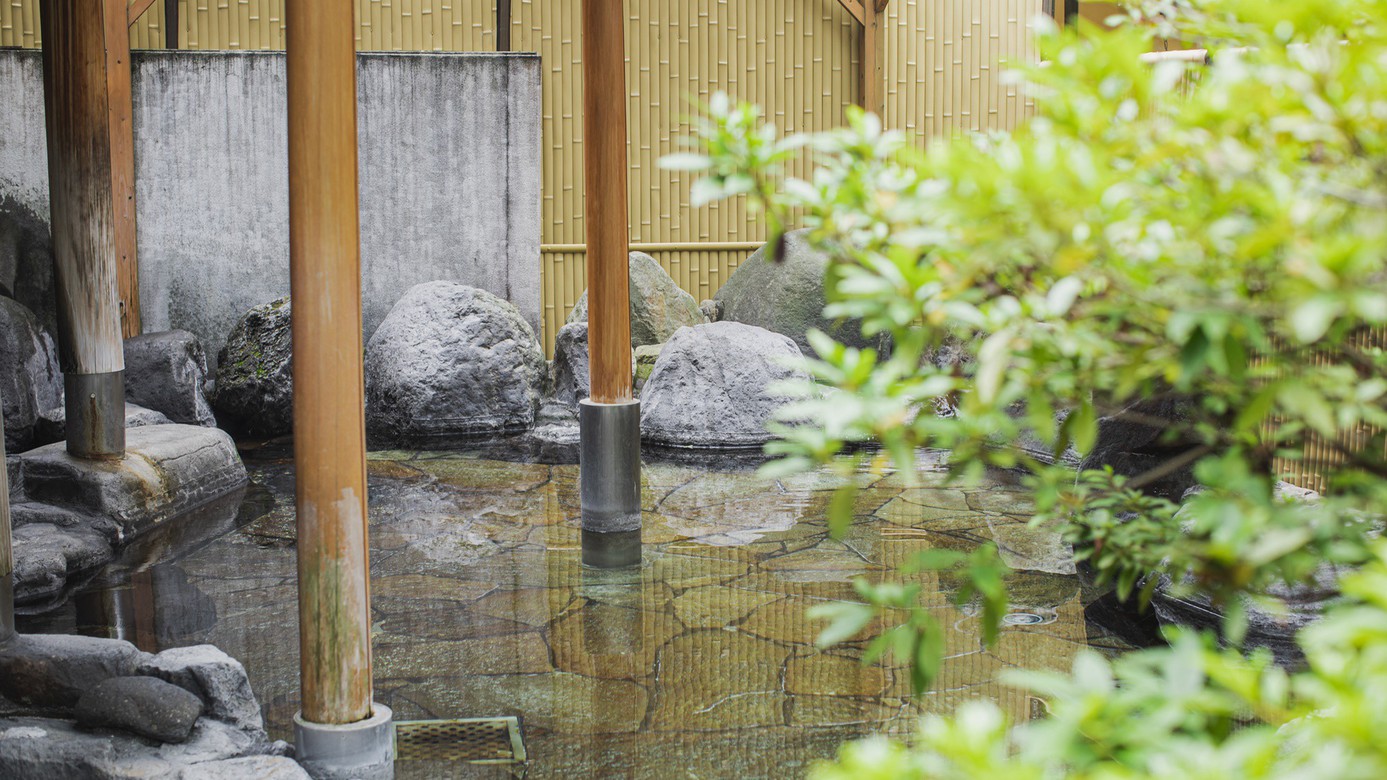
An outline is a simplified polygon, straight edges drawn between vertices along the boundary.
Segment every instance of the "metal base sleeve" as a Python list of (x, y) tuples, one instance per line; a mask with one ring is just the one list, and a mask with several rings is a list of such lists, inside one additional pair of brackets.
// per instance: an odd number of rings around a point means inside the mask
[(395, 732), (392, 712), (388, 707), (372, 702), (372, 716), (359, 722), (340, 725), (311, 723), (303, 720), (300, 712), (294, 716), (296, 760), (314, 780), (394, 780)]
[(640, 562), (641, 505), (640, 500), (640, 407), (638, 401), (615, 404), (598, 404), (586, 399), (580, 402), (580, 495), (583, 536), (583, 563), (605, 568), (635, 565)]
[(65, 384), (66, 444), (68, 453), (75, 457), (91, 459), (112, 460), (123, 458), (125, 448), (125, 411), (123, 371), (96, 374), (67, 373), (64, 377)]

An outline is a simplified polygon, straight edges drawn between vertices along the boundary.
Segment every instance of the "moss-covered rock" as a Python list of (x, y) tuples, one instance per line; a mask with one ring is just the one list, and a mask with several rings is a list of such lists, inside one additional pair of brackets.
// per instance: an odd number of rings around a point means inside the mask
[(292, 431), (292, 343), (290, 323), (291, 306), (288, 296), (251, 309), (236, 323), (219, 355), (217, 376), (212, 403), (222, 424), (238, 433), (260, 436), (282, 435)]

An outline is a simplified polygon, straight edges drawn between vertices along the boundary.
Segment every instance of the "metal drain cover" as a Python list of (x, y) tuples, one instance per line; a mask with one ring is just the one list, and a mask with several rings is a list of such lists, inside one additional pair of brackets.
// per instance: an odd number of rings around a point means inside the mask
[(514, 717), (405, 721), (396, 723), (396, 758), (400, 761), (450, 761), (493, 764), (521, 763), (527, 760), (518, 718)]

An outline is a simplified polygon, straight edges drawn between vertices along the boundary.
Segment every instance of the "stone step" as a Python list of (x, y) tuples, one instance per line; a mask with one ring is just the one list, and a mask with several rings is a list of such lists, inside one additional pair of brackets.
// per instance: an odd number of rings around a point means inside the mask
[(222, 430), (193, 425), (169, 424), (131, 428), (126, 431), (126, 457), (117, 461), (84, 460), (70, 456), (61, 442), (44, 446), (14, 457), (21, 465), (23, 490), (29, 500), (71, 508), (81, 513), (111, 518), (120, 526), (122, 539), (134, 536), (244, 485), (249, 478), (231, 437)]

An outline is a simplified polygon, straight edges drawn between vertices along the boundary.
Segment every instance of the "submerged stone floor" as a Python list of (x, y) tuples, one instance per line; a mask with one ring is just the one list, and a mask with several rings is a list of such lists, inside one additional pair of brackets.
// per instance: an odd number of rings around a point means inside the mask
[[(1018, 719), (1037, 713), (1042, 703), (997, 682), (1008, 667), (1066, 669), (1081, 646), (1123, 648), (1125, 643), (1084, 619), (1092, 598), (1075, 577), (1068, 553), (1052, 534), (1026, 527), (1027, 500), (1001, 481), (965, 487), (944, 485), (943, 474), (923, 468), (913, 487), (899, 474), (860, 474), (855, 522), (841, 541), (830, 539), (824, 514), (837, 477), (817, 473), (771, 482), (736, 464), (694, 466), (647, 461), (643, 475), (645, 563), (638, 571), (600, 572), (579, 565), (577, 467), (487, 460), (468, 453), (376, 452), (370, 460), (373, 624), (377, 699), (403, 720), (518, 715), (530, 761), (520, 766), (400, 762), (398, 777), (799, 777), (813, 760), (830, 757), (842, 741), (872, 733), (907, 733), (920, 713), (949, 711), (961, 701), (981, 697), (997, 700)], [(298, 681), (292, 465), (281, 458), (249, 462), (253, 485), (241, 501), (210, 507), (205, 523), (231, 523), (237, 530), (190, 546), (172, 537), (146, 538), (57, 612), (25, 619), (20, 630), (120, 636), (148, 651), (211, 642), (243, 662), (264, 709), (271, 738), (290, 738)], [(877, 578), (927, 547), (969, 548), (995, 540), (1012, 569), (1013, 612), (996, 646), (982, 647), (975, 610), (952, 608), (947, 577), (914, 574), (947, 629), (948, 658), (934, 692), (913, 698), (900, 664), (860, 665), (861, 642), (820, 652), (813, 644), (821, 625), (805, 617), (806, 608), (829, 599), (853, 599), (853, 577)]]

